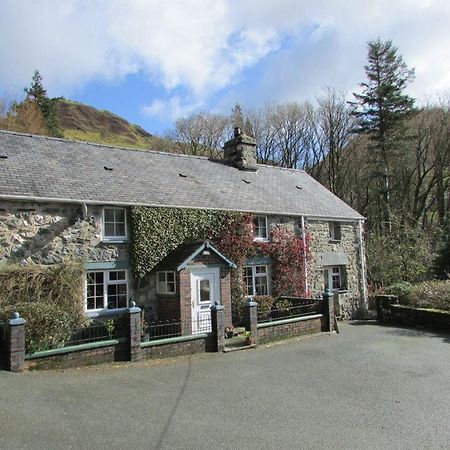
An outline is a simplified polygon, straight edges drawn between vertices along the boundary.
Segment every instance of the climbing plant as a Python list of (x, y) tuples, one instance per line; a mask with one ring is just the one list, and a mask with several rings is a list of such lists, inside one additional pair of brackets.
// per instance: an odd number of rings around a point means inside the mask
[(131, 210), (132, 258), (134, 273), (137, 278), (145, 278), (159, 263), (182, 243), (197, 240), (211, 239), (238, 267), (231, 271), (231, 291), (233, 315), (240, 316), (242, 312), (244, 292), (243, 267), (249, 257), (260, 255), (270, 256), (272, 260), (273, 286), (275, 295), (306, 296), (305, 264), (309, 254), (308, 238), (306, 243), (292, 231), (277, 227), (271, 231), (271, 242), (259, 242), (254, 240), (254, 216), (250, 214), (222, 211), (169, 208), (133, 207)]

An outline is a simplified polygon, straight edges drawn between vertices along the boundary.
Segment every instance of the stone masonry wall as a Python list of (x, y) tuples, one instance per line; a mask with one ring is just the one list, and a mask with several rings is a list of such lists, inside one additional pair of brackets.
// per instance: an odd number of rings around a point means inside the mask
[[(347, 283), (347, 290), (340, 292), (340, 296), (341, 314), (347, 318), (354, 317), (359, 303), (361, 294), (360, 289), (360, 277), (358, 225), (350, 222), (341, 222), (341, 240), (338, 242), (330, 241), (329, 234), (329, 223), (326, 221), (318, 221), (308, 220), (306, 226), (307, 232), (312, 238), (310, 245), (311, 253), (311, 259), (308, 265), (308, 269), (309, 289), (313, 297), (317, 297), (323, 292), (324, 286), (324, 278), (323, 267), (319, 259), (319, 254), (323, 252), (334, 252), (345, 253), (348, 258), (348, 264), (346, 265)], [(336, 311), (337, 316), (340, 313)]]
[(18, 262), (25, 261), (41, 264), (53, 264), (58, 263), (65, 258), (73, 257), (85, 261), (104, 261), (129, 260), (128, 244), (115, 244), (102, 242), (102, 208), (98, 206), (87, 207), (87, 216), (84, 219), (81, 205), (9, 202), (0, 202), (0, 264), (5, 261)]

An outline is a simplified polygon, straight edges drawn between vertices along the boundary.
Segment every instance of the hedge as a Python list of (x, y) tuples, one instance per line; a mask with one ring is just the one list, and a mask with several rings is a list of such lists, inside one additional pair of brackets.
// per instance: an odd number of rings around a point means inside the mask
[(83, 270), (81, 264), (75, 263), (63, 263), (55, 266), (47, 266), (31, 265), (23, 267), (13, 266), (0, 271), (0, 321), (5, 321), (10, 318), (12, 313), (17, 311), (26, 321), (26, 352), (29, 353), (63, 346), (70, 337), (74, 329), (84, 326), (87, 322), (83, 312)]

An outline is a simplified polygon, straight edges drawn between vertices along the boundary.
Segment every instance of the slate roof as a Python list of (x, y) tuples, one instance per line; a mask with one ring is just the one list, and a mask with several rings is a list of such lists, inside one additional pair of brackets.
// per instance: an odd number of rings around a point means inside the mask
[(179, 271), (188, 265), (199, 253), (205, 249), (210, 251), (210, 253), (217, 257), (224, 265), (231, 267), (236, 267), (235, 263), (229, 259), (217, 248), (209, 241), (201, 241), (186, 243), (180, 245), (160, 262), (156, 267), (156, 270), (172, 270), (175, 268)]
[(21, 198), (39, 201), (83, 202), (93, 204), (166, 206), (241, 211), (259, 213), (349, 219), (362, 219), (362, 216), (303, 171), (262, 165), (258, 165), (257, 172), (241, 171), (225, 161), (191, 156), (120, 148), (68, 140), (0, 131), (0, 198), (7, 199)]

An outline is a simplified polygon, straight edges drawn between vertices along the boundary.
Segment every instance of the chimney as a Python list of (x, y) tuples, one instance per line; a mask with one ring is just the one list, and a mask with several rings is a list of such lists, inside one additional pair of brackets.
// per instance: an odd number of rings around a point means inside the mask
[(256, 143), (255, 139), (244, 134), (239, 127), (234, 127), (234, 138), (228, 141), (224, 145), (224, 159), (232, 162), (235, 166), (241, 170), (255, 171), (257, 170), (256, 149)]

